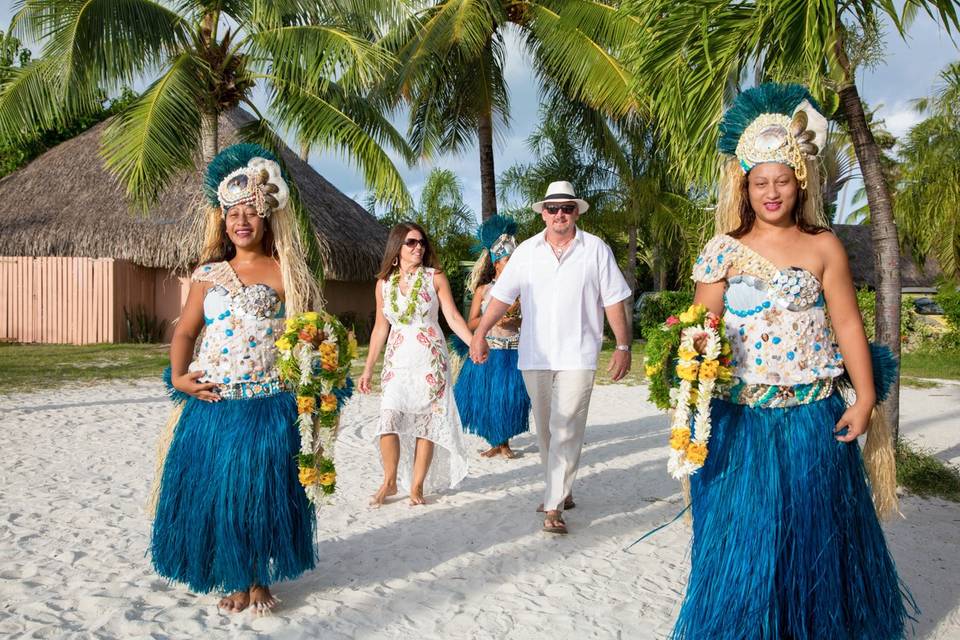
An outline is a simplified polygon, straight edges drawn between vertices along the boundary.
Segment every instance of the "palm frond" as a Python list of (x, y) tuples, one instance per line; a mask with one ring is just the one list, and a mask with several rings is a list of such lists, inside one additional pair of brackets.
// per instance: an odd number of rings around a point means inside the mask
[(108, 167), (124, 184), (127, 195), (138, 205), (144, 209), (157, 199), (169, 180), (176, 172), (193, 166), (194, 154), (199, 142), (201, 117), (199, 105), (203, 103), (205, 70), (203, 64), (188, 52), (175, 57), (165, 73), (144, 92), (142, 96), (112, 122), (104, 134), (102, 154)]

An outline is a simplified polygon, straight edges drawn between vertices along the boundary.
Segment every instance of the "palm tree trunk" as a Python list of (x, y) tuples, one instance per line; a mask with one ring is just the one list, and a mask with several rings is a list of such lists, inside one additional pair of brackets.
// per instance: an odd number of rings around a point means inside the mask
[[(881, 154), (867, 123), (862, 104), (855, 84), (851, 81), (839, 93), (842, 108), (847, 121), (862, 174), (870, 212), (872, 241), (874, 246), (877, 279), (875, 329), (876, 341), (890, 347), (899, 359), (901, 342), (900, 331), (901, 278), (900, 267), (900, 253), (890, 194), (881, 169)], [(899, 433), (899, 379), (895, 379), (884, 408), (891, 424), (895, 441)]]
[(201, 113), (201, 151), (204, 164), (210, 163), (217, 154), (219, 150), (218, 142), (218, 113), (206, 110)]
[(636, 225), (630, 224), (628, 231), (628, 247), (626, 271), (624, 275), (626, 281), (630, 289), (631, 293), (626, 302), (627, 306), (626, 310), (628, 322), (632, 325), (633, 320), (634, 298), (634, 293), (636, 289), (637, 245), (638, 231)]
[(301, 142), (299, 149), (300, 149), (298, 154), (301, 160), (308, 163), (311, 146), (309, 142)]
[(481, 198), (481, 217), (484, 221), (497, 214), (495, 175), (493, 143), (493, 131), (492, 112), (486, 111), (480, 115), (478, 125), (478, 141), (480, 160)]

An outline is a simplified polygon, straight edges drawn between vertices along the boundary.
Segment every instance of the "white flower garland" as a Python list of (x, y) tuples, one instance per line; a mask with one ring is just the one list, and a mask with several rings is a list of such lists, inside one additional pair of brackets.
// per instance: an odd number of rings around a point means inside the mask
[[(671, 425), (671, 451), (668, 463), (668, 470), (674, 478), (679, 479), (690, 476), (702, 467), (706, 458), (711, 431), (710, 404), (716, 386), (716, 374), (709, 376), (699, 375), (703, 366), (717, 367), (722, 347), (720, 334), (705, 324), (688, 327), (682, 330), (677, 368), (678, 374), (684, 370), (696, 380), (685, 379), (682, 374), (679, 386), (671, 390), (670, 395), (673, 414)], [(695, 411), (693, 415), (694, 437), (690, 438), (691, 402), (696, 392)], [(696, 351), (696, 340), (701, 336), (705, 337), (702, 354)], [(706, 364), (717, 361), (717, 366)], [(694, 357), (683, 357), (690, 354)]]

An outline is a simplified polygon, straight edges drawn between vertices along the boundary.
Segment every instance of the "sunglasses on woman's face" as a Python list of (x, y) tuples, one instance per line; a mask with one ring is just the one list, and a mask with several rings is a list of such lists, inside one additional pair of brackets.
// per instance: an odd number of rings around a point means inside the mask
[(562, 205), (545, 205), (543, 208), (545, 212), (551, 215), (555, 215), (560, 212), (567, 214), (571, 214), (577, 210), (577, 204), (564, 204)]
[(425, 248), (426, 246), (426, 241), (422, 239), (409, 238), (404, 240), (404, 245), (409, 248), (412, 249), (418, 245)]

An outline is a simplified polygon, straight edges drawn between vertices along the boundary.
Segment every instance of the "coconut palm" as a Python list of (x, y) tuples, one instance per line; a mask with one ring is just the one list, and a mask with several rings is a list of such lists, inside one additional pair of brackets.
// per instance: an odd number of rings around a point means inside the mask
[[(358, 93), (381, 79), (392, 61), (387, 53), (372, 45), (363, 33), (352, 33), (349, 9), (362, 5), (366, 16), (392, 10), (390, 0), (334, 0), (322, 3), (299, 0), (42, 0), (18, 0), (10, 32), (42, 44), (41, 57), (11, 72), (12, 76), (0, 90), (0, 141), (25, 141), (35, 131), (100, 108), (102, 93), (146, 79), (153, 82), (107, 129), (101, 150), (108, 167), (119, 177), (132, 199), (144, 207), (155, 200), (173, 174), (193, 166), (197, 155), (207, 162), (219, 151), (218, 115), (241, 104), (257, 114), (257, 124), (244, 132), (247, 138), (275, 147), (277, 127), (296, 130), (299, 141), (340, 152), (359, 166), (375, 193), (402, 201), (408, 197), (402, 179), (383, 146), (407, 152), (404, 139)], [(266, 95), (272, 119), (267, 120), (251, 99), (256, 90)]]
[(934, 97), (918, 101), (917, 105), (921, 112), (929, 113), (929, 117), (912, 128), (900, 146), (901, 176), (896, 203), (897, 218), (902, 237), (919, 260), (930, 254), (935, 256), (945, 276), (960, 281), (960, 63), (955, 62), (946, 67), (940, 74), (940, 82)]
[[(910, 19), (921, 9), (939, 20), (948, 29), (958, 29), (957, 0), (906, 0), (902, 14), (891, 0), (705, 0), (695, 3), (668, 0), (627, 0), (625, 9), (639, 20), (631, 67), (640, 94), (663, 131), (682, 175), (703, 180), (716, 174), (715, 127), (727, 102), (744, 76), (805, 82), (830, 113), (837, 107), (846, 122), (860, 166), (871, 209), (871, 224), (878, 268), (876, 338), (900, 354), (899, 324), (900, 296), (899, 250), (890, 194), (883, 177), (879, 149), (871, 133), (854, 79), (858, 62), (875, 52), (880, 17), (887, 16), (901, 37)], [(898, 424), (898, 389), (894, 389), (885, 406), (894, 425)]]
[(493, 143), (496, 131), (509, 123), (509, 106), (504, 75), (506, 30), (517, 33), (543, 89), (554, 89), (567, 99), (578, 100), (614, 114), (624, 114), (632, 107), (628, 74), (612, 53), (623, 47), (629, 34), (629, 21), (612, 4), (589, 0), (409, 0), (411, 15), (396, 25), (383, 41), (401, 63), (386, 94), (387, 101), (405, 99), (410, 107), (410, 138), (415, 149), (424, 156), (439, 151), (461, 151), (476, 139), (479, 149), (483, 220), (497, 212)]

